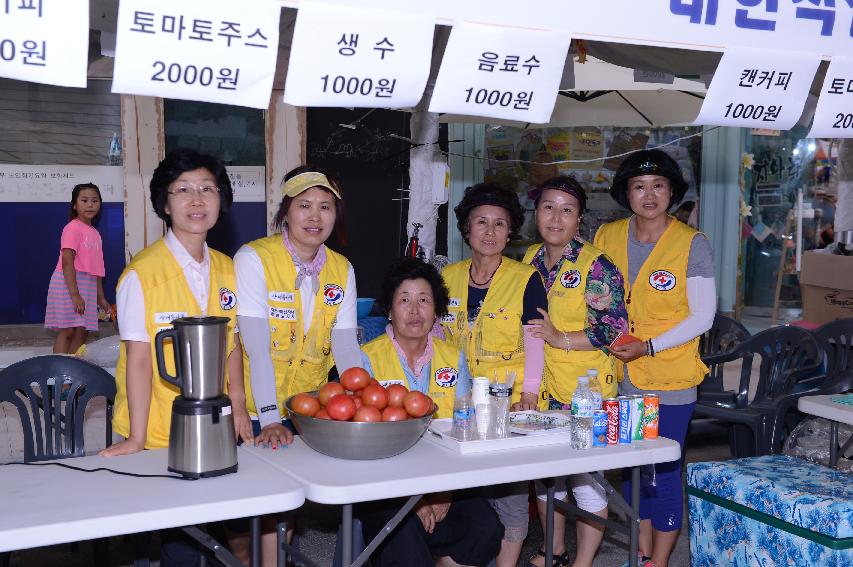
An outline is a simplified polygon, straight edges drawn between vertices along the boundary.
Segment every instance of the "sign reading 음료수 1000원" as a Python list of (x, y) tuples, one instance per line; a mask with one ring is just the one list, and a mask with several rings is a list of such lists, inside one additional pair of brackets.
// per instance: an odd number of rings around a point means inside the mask
[(569, 33), (560, 32), (505, 28), (458, 22), (453, 27), (438, 75), (429, 110), (433, 112), (489, 117), (533, 123), (548, 123), (553, 110), (570, 41)]
[(86, 78), (89, 34), (88, 29), (88, 0), (3, 0), (0, 4), (0, 76), (31, 82), (74, 87), (86, 87)]
[(296, 106), (316, 106), (405, 108), (414, 106), (420, 101), (429, 75), (435, 19), (424, 15), (302, 2), (298, 8), (283, 101)]
[(113, 92), (238, 105), (262, 109), (268, 109), (278, 49), (280, 4), (274, 0), (255, 0), (237, 3), (230, 0), (121, 0), (119, 7)]
[(725, 52), (717, 68), (695, 124), (789, 130), (796, 124), (802, 114), (811, 84), (820, 61), (819, 55), (805, 53), (736, 48), (731, 48)]

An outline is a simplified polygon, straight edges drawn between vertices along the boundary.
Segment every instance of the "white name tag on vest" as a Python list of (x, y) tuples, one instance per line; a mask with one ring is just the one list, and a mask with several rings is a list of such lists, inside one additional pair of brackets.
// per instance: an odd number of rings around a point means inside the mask
[(270, 307), (269, 312), (269, 316), (272, 318), (288, 321), (297, 321), (296, 310), (292, 308), (282, 308)]
[(269, 294), (269, 299), (272, 301), (287, 303), (293, 303), (295, 300), (295, 295), (293, 292), (277, 291), (270, 291)]
[(454, 323), (456, 320), (456, 314), (454, 313), (450, 313), (443, 315), (440, 320), (443, 323)]
[(449, 300), (448, 307), (451, 308), (459, 308), (460, 306), (460, 299), (458, 298), (450, 298)]
[(157, 312), (154, 316), (154, 320), (155, 324), (159, 325), (166, 324), (171, 324), (172, 321), (176, 319), (186, 317), (188, 312)]
[(382, 386), (387, 388), (388, 386), (393, 385), (397, 385), (408, 386), (408, 384), (402, 380), (381, 380), (379, 381)]

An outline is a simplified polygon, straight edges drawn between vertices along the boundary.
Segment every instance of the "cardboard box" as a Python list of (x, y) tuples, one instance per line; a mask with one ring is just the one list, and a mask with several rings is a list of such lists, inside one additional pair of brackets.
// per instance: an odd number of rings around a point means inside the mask
[(823, 324), (838, 319), (853, 318), (853, 256), (845, 256), (829, 254), (813, 251), (808, 251), (803, 254), (800, 278), (803, 308), (803, 319), (812, 323)]

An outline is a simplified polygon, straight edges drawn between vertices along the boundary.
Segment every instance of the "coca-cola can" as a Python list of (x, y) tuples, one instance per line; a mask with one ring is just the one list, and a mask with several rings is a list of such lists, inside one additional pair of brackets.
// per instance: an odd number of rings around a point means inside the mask
[(618, 443), (621, 444), (628, 444), (632, 443), (631, 421), (632, 407), (632, 399), (628, 396), (618, 396), (619, 412), (619, 420)]
[(642, 424), (642, 435), (643, 439), (654, 439), (658, 437), (659, 429), (659, 396), (656, 394), (645, 394), (643, 399), (644, 405)]
[(607, 423), (606, 438), (608, 444), (617, 444), (619, 435), (619, 403), (617, 398), (608, 398), (603, 401), (603, 408), (607, 415)]

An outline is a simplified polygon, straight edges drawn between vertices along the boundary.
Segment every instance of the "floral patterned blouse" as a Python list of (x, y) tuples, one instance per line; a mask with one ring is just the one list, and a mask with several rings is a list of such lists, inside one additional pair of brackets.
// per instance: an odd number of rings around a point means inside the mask
[[(587, 276), (584, 296), (587, 306), (586, 325), (584, 331), (591, 344), (596, 348), (601, 349), (610, 345), (617, 337), (628, 330), (628, 316), (624, 301), (624, 283), (622, 274), (607, 256), (601, 254), (591, 265)], [(584, 244), (582, 240), (576, 238), (570, 241), (564, 250), (562, 257), (556, 262), (551, 270), (546, 267), (544, 257), (545, 251), (544, 246), (537, 252), (531, 263), (541, 274), (545, 283), (546, 292), (550, 290), (560, 271), (564, 261), (575, 262)]]

